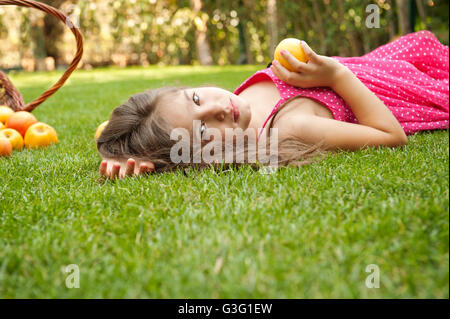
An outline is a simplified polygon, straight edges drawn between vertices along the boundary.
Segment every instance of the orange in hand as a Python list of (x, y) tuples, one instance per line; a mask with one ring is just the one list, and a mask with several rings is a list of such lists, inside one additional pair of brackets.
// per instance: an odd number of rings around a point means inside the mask
[(0, 130), (0, 138), (5, 138), (9, 140), (14, 150), (20, 150), (22, 149), (24, 144), (23, 139), (19, 132), (15, 130), (10, 128), (5, 128), (7, 129)]
[(20, 112), (16, 112), (10, 116), (9, 117), (6, 124), (6, 127), (9, 128), (15, 129), (17, 131), (24, 137), (27, 130), (30, 126), (37, 122), (37, 121), (36, 117), (32, 114), (28, 112), (24, 111), (18, 111)]
[(299, 39), (292, 38), (288, 38), (281, 41), (276, 48), (274, 55), (274, 59), (280, 62), (284, 67), (290, 71), (296, 71), (287, 60), (281, 55), (281, 51), (284, 50), (289, 52), (300, 61), (305, 63), (309, 60), (307, 56), (304, 52), (301, 46)]
[(56, 144), (58, 141), (57, 134), (54, 128), (45, 123), (37, 122), (29, 127), (25, 135), (24, 143), (27, 148), (39, 148), (48, 146), (52, 144)]

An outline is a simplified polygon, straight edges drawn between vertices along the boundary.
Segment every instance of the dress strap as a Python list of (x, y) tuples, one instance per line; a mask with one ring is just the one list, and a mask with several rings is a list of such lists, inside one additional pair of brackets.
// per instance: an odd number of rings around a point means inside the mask
[(282, 104), (283, 100), (284, 99), (280, 99), (276, 105), (272, 110), (270, 114), (265, 121), (262, 128), (261, 129), (258, 135), (257, 142), (259, 142), (260, 137), (267, 123), (272, 117), (278, 109), (281, 104)]

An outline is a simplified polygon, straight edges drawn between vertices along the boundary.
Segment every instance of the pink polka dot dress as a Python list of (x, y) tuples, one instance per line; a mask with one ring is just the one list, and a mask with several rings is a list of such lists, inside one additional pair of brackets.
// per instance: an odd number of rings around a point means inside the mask
[[(407, 135), (424, 130), (449, 129), (449, 47), (441, 44), (435, 36), (429, 31), (421, 31), (406, 35), (394, 41), (380, 47), (362, 57), (333, 57), (348, 68), (374, 93), (380, 98), (398, 120)], [(269, 77), (275, 84), (282, 96), (264, 123), (263, 128), (279, 107), (290, 98), (300, 95), (315, 100), (328, 108), (333, 114), (334, 119), (354, 123), (359, 123), (351, 109), (339, 95), (329, 88), (321, 87), (305, 89), (292, 86), (278, 79), (268, 67), (257, 72), (241, 84), (233, 93), (238, 94), (251, 85)]]

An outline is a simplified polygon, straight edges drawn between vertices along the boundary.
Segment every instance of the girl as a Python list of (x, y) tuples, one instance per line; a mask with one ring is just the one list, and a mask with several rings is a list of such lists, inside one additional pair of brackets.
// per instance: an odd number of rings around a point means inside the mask
[[(97, 148), (103, 159), (100, 165), (100, 175), (114, 179), (154, 171), (161, 172), (195, 163), (174, 163), (171, 159), (171, 148), (177, 142), (169, 137), (173, 128), (185, 128), (192, 138), (201, 138), (210, 127), (224, 133), (226, 128), (249, 130), (256, 133), (258, 141), (269, 145), (270, 128), (278, 128), (278, 165), (305, 165), (332, 150), (353, 150), (373, 146), (397, 147), (408, 144), (407, 135), (424, 130), (449, 129), (449, 47), (441, 44), (430, 31), (422, 31), (406, 35), (363, 56), (346, 58), (321, 56), (312, 51), (306, 43), (302, 41), (302, 47), (309, 59), (307, 63), (300, 62), (288, 52), (281, 52), (296, 71), (292, 73), (275, 61), (267, 68), (259, 71), (242, 83), (233, 93), (216, 87), (182, 88), (162, 88), (134, 95), (125, 103), (114, 110), (108, 124), (97, 141)], [(248, 155), (251, 151), (247, 147), (243, 152)], [(209, 144), (202, 140), (202, 148)], [(197, 128), (193, 123), (200, 123)]]

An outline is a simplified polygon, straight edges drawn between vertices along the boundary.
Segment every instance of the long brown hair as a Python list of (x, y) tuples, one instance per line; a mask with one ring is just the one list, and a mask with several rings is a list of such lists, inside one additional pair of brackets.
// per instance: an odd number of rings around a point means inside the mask
[[(212, 164), (203, 162), (199, 163), (194, 163), (193, 159), (195, 155), (192, 149), (192, 143), (189, 143), (191, 158), (190, 163), (175, 163), (171, 161), (171, 148), (177, 141), (170, 139), (170, 133), (172, 128), (156, 110), (160, 107), (164, 107), (163, 97), (177, 94), (183, 87), (165, 87), (151, 90), (131, 96), (128, 101), (114, 109), (107, 125), (97, 140), (97, 149), (104, 158), (132, 158), (154, 162), (156, 172), (171, 171), (178, 168), (194, 167), (203, 168), (217, 164), (223, 167), (223, 163)], [(278, 141), (278, 157), (276, 166), (303, 166), (324, 158), (327, 153), (322, 143), (311, 145), (306, 144), (294, 138), (285, 138)], [(234, 147), (233, 159), (238, 158), (239, 153), (244, 153), (245, 164), (257, 167), (270, 164), (258, 162), (254, 163), (247, 160), (259, 150), (248, 146), (257, 144), (249, 143), (242, 148)], [(221, 144), (223, 153), (227, 148), (225, 144)], [(243, 165), (236, 162), (224, 165)], [(271, 147), (266, 143), (267, 149)], [(268, 144), (271, 139), (267, 139)]]

